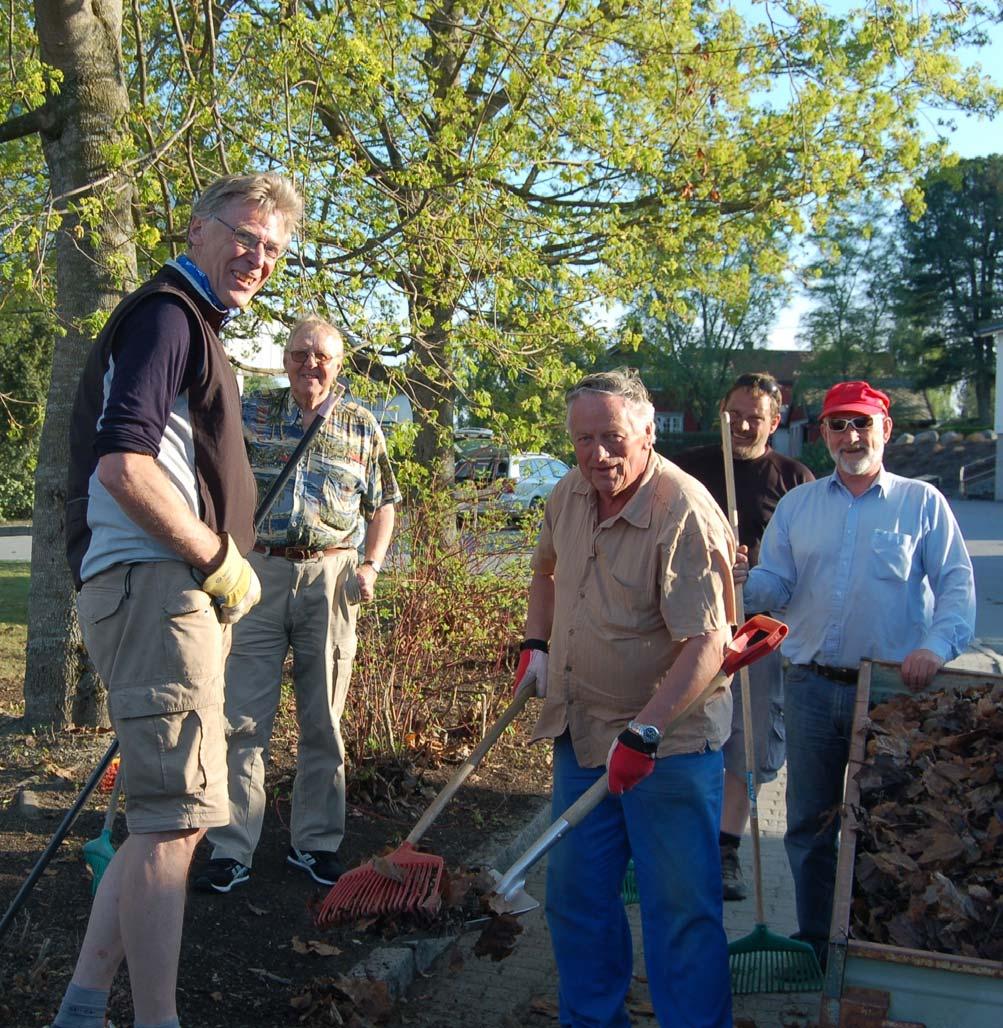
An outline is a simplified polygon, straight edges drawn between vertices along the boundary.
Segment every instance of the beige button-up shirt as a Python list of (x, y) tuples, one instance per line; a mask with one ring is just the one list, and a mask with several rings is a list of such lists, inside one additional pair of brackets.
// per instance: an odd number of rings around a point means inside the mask
[[(732, 530), (714, 499), (697, 480), (653, 451), (639, 487), (620, 513), (599, 523), (596, 492), (576, 468), (562, 479), (549, 499), (532, 564), (535, 573), (555, 576), (555, 606), (550, 642), (547, 694), (533, 738), (557, 738), (568, 728), (579, 765), (592, 768), (604, 764), (611, 741), (648, 702), (687, 638), (730, 626), (736, 620), (732, 574), (735, 546)], [(732, 700), (729, 687), (723, 685), (662, 740), (658, 756), (720, 748), (730, 732)]]

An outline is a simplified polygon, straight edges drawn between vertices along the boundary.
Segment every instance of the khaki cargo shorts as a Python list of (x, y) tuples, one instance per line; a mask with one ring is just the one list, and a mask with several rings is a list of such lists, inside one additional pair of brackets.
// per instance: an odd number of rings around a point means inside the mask
[(129, 831), (137, 834), (226, 825), (229, 819), (223, 701), (223, 669), (230, 642), (229, 627), (220, 624), (209, 596), (196, 585), (191, 568), (182, 562), (166, 561), (117, 565), (85, 582), (77, 600), (79, 622), (87, 650), (108, 692), (111, 719), (120, 744)]

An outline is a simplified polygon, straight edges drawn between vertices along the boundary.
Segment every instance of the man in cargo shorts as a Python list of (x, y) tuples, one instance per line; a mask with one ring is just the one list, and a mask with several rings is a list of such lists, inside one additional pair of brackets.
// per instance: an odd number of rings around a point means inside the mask
[(66, 517), (68, 559), (79, 590), (78, 613), (84, 641), (109, 694), (109, 710), (122, 749), (129, 834), (102, 876), (74, 974), (52, 1028), (102, 1028), (110, 985), (123, 959), (127, 961), (137, 1028), (177, 1028), (175, 996), (188, 865), (204, 830), (228, 822), (223, 703), (223, 665), (229, 645), (229, 627), (257, 602), (260, 586), (244, 555), (252, 547), (255, 488), (243, 445), (237, 384), (217, 333), (235, 308), (244, 308), (267, 280), (287, 244), (303, 205), (289, 181), (271, 173), (225, 177), (211, 184), (193, 206), (186, 252), (118, 305), (95, 344), (82, 374), (73, 414)]
[[(737, 377), (720, 405), (730, 416), (734, 476), (739, 525), (739, 539), (753, 566), (757, 563), (760, 540), (781, 496), (801, 484), (815, 480), (811, 471), (799, 462), (776, 452), (768, 443), (780, 422), (781, 389), (775, 379), (767, 373), (747, 373)], [(720, 837), (723, 895), (729, 901), (746, 899), (748, 891), (739, 860), (739, 846), (749, 818), (750, 804), (746, 780), (745, 739), (741, 691), (737, 678), (732, 686), (734, 700), (731, 734), (724, 747), (725, 775)], [(785, 731), (783, 713), (783, 673), (781, 653), (774, 651), (753, 664), (748, 671), (751, 698), (754, 751), (756, 759), (755, 787), (774, 780), (785, 759)], [(673, 462), (703, 483), (727, 515), (727, 499), (722, 446), (712, 445), (685, 451), (672, 457)]]
[(784, 680), (788, 760), (786, 849), (795, 885), (799, 938), (811, 943), (825, 966), (835, 883), (839, 814), (849, 750), (858, 667), (862, 658), (900, 662), (903, 682), (913, 690), (926, 687), (943, 664), (962, 653), (973, 635), (975, 616), (974, 577), (964, 541), (947, 500), (930, 484), (894, 475), (883, 469), (883, 451), (892, 431), (889, 396), (860, 380), (835, 384), (825, 395), (820, 419), (823, 438), (836, 465), (834, 473), (782, 497), (761, 541), (759, 564), (750, 570), (747, 556), (739, 553), (734, 575), (750, 608), (782, 611), (790, 631), (781, 648), (790, 663)]

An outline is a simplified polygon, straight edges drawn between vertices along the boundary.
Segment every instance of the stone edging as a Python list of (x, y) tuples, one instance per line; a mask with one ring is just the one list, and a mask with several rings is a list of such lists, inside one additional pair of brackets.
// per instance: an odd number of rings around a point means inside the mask
[[(461, 936), (457, 930), (441, 936), (404, 940), (399, 945), (377, 948), (348, 972), (347, 976), (385, 982), (394, 1001), (400, 999), (417, 976), (422, 973)], [(504, 872), (551, 823), (550, 798), (540, 796), (532, 809), (529, 822), (514, 837), (493, 839), (472, 855), (467, 864), (476, 867), (491, 867)]]

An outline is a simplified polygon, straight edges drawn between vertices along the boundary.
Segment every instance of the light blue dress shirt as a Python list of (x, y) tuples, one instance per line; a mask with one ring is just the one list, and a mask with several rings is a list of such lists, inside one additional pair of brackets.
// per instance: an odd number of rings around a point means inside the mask
[(927, 648), (947, 662), (963, 652), (972, 637), (975, 619), (974, 576), (960, 529), (944, 497), (930, 485), (883, 471), (863, 495), (854, 498), (835, 474), (798, 487), (781, 498), (763, 537), (758, 565), (751, 571), (744, 588), (745, 606), (752, 610), (770, 610), (791, 627), (781, 650), (792, 663), (853, 667), (868, 658), (899, 662), (915, 648)]

